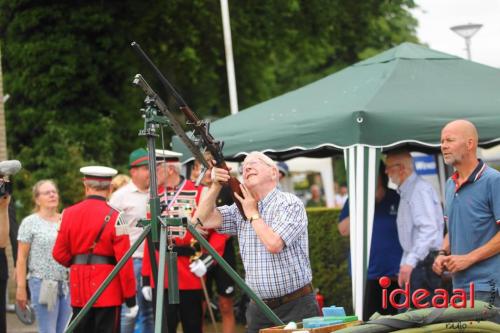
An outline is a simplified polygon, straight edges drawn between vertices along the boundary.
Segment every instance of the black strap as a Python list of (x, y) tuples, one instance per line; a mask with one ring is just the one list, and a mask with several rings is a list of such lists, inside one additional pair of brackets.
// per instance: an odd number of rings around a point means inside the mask
[(81, 264), (90, 265), (101, 264), (116, 265), (117, 262), (115, 258), (111, 256), (104, 256), (93, 254), (80, 254), (73, 257), (71, 263), (74, 264)]
[(87, 264), (90, 264), (95, 247), (99, 241), (102, 234), (106, 226), (110, 220), (113, 212), (114, 210), (112, 207), (109, 212), (104, 219), (104, 220), (98, 233), (93, 243), (89, 249), (89, 255), (87, 258)]
[[(190, 246), (175, 246), (172, 248), (172, 252), (176, 252), (178, 256), (190, 257), (194, 255), (196, 253), (195, 249)], [(158, 243), (154, 243), (155, 245), (155, 250), (158, 251), (159, 251), (159, 245)]]

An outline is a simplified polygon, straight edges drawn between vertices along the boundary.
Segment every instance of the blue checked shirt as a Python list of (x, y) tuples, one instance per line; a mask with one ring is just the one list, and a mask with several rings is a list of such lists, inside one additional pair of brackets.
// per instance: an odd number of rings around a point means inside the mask
[(243, 219), (236, 205), (218, 207), (223, 221), (221, 226), (217, 231), (238, 236), (240, 251), (246, 274), (246, 283), (261, 299), (266, 299), (284, 296), (304, 286), (312, 281), (312, 276), (309, 259), (308, 246), (307, 216), (303, 203), (293, 194), (282, 192), (275, 188), (262, 200), (258, 202), (258, 210), (265, 223), (282, 238), (285, 245), (282, 251), (276, 254), (270, 253), (259, 239), (251, 224)]
[(398, 189), (400, 196), (400, 202), (397, 215), (397, 224), (399, 240), (403, 250), (403, 255), (401, 261), (401, 265), (410, 265), (414, 268), (418, 262), (424, 259), (431, 250), (438, 250), (442, 248), (444, 221), (442, 208), (437, 194), (432, 185), (413, 172), (403, 183)]

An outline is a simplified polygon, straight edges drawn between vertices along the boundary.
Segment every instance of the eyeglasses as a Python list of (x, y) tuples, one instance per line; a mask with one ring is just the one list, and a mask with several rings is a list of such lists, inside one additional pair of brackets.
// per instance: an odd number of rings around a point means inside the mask
[(402, 165), (399, 163), (398, 163), (391, 165), (387, 165), (386, 168), (386, 170), (396, 167), (400, 167)]
[(264, 163), (260, 160), (255, 160), (253, 161), (247, 162), (242, 164), (242, 166), (243, 170), (247, 168), (255, 168), (258, 164), (262, 164)]
[(40, 192), (37, 194), (41, 195), (45, 195), (43, 196), (53, 194), (57, 194), (59, 193), (55, 190), (48, 190), (46, 191)]
[(252, 168), (256, 168), (254, 167), (259, 164), (268, 166), (269, 167), (273, 167), (273, 165), (271, 165), (267, 162), (266, 161), (259, 158), (258, 158), (255, 160), (243, 163), (242, 166), (243, 170), (248, 167)]

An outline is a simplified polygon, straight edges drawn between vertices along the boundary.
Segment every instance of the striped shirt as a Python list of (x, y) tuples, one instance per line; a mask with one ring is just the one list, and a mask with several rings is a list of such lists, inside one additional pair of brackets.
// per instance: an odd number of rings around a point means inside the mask
[(276, 233), (280, 236), (285, 245), (281, 252), (274, 254), (268, 251), (255, 232), (251, 224), (243, 219), (236, 205), (217, 207), (221, 214), (223, 222), (217, 232), (237, 235), (242, 259), (246, 274), (246, 283), (258, 296), (264, 299), (280, 297), (290, 293), (304, 286), (312, 281), (312, 276), (309, 259), (308, 246), (307, 216), (303, 203), (295, 195), (274, 189), (262, 200), (258, 202), (258, 211), (264, 221)]
[[(181, 176), (181, 182), (175, 187), (168, 187), (165, 192), (165, 187), (160, 186), (158, 192), (163, 209), (162, 215), (170, 215), (175, 217), (192, 216), (197, 208), (197, 204), (203, 191), (203, 186), (195, 186), (194, 182), (185, 179)], [(170, 206), (168, 212), (164, 207)], [(182, 190), (178, 191), (182, 186)], [(172, 200), (175, 200), (172, 205)]]
[(437, 194), (432, 185), (414, 173), (411, 174), (398, 189), (400, 196), (400, 202), (397, 217), (398, 236), (403, 250), (403, 255), (401, 261), (401, 265), (408, 265), (415, 267), (418, 262), (424, 259), (431, 250), (438, 250), (442, 247), (444, 223), (443, 213), (440, 201)]

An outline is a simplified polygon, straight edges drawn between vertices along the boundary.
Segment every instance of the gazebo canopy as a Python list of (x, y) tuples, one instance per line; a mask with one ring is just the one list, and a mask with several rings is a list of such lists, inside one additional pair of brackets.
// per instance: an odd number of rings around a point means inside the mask
[[(297, 156), (323, 157), (344, 153), (348, 171), (350, 206), (350, 232), (353, 298), (356, 314), (361, 317), (373, 222), (375, 186), (380, 151), (403, 147), (423, 151), (439, 151), (441, 128), (450, 121), (461, 118), (471, 120), (478, 129), (481, 147), (487, 148), (500, 143), (500, 70), (466, 60), (411, 43), (404, 43), (378, 55), (353, 65), (308, 85), (214, 122), (211, 127), (211, 132), (216, 139), (225, 140), (224, 155), (230, 159), (242, 159), (249, 152), (256, 150), (265, 152), (273, 158), (283, 160)], [(175, 150), (186, 150), (175, 138), (173, 144)]]
[(439, 147), (440, 130), (445, 123), (458, 118), (468, 118), (478, 127), (481, 147), (491, 147), (500, 142), (500, 70), (466, 60), (411, 43), (404, 43), (378, 55), (353, 65), (315, 82), (244, 110), (235, 115), (229, 116), (212, 123), (211, 131), (215, 137), (225, 141), (224, 152), (226, 156), (239, 158), (246, 153), (255, 150), (267, 151), (271, 157), (285, 159), (296, 156), (330, 156), (335, 153), (341, 153), (344, 148), (359, 144), (388, 149), (398, 146), (406, 145), (418, 150), (434, 150)]

